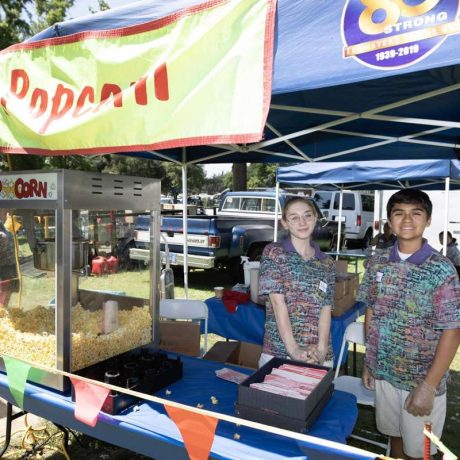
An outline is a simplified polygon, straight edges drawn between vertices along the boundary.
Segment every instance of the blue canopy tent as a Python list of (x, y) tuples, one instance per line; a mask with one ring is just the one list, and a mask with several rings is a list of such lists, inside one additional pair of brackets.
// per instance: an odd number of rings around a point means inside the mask
[[(358, 0), (349, 0), (338, 6), (336, 2), (316, 2), (312, 0), (278, 0), (275, 39), (272, 97), (263, 140), (255, 144), (198, 146), (137, 153), (140, 157), (172, 161), (182, 165), (184, 193), (186, 197), (187, 165), (197, 163), (240, 162), (312, 162), (342, 159), (356, 161), (383, 159), (455, 158), (459, 148), (460, 118), (458, 91), (460, 87), (460, 36), (458, 32), (459, 0), (439, 0), (426, 9), (425, 4), (412, 6), (407, 3), (398, 18), (390, 24), (383, 8), (373, 11), (371, 29), (364, 33), (361, 29), (361, 17), (366, 7)], [(105, 30), (129, 26), (164, 17), (180, 10), (204, 2), (200, 0), (143, 0), (126, 6), (57, 24), (33, 37), (30, 41), (65, 36), (84, 31)], [(185, 264), (183, 281), (187, 286), (187, 268)]]
[[(376, 190), (410, 188), (418, 188), (426, 190), (446, 190), (444, 235), (446, 236), (447, 231), (448, 193), (450, 189), (460, 189), (460, 160), (425, 159), (427, 160), (418, 160), (359, 161), (351, 162), (327, 162), (305, 163), (287, 167), (278, 168), (276, 175), (276, 190), (279, 194), (279, 183), (295, 185), (306, 184), (317, 189), (340, 189), (341, 193), (339, 209), (339, 227), (341, 224), (342, 190)], [(446, 237), (443, 245), (446, 247)]]

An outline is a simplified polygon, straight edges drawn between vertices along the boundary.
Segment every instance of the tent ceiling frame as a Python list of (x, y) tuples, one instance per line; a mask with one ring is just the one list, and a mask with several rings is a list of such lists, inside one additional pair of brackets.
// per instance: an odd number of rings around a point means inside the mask
[[(249, 148), (254, 150), (290, 140), (299, 137), (319, 131), (325, 131), (326, 129), (360, 119), (372, 119), (391, 122), (396, 122), (410, 124), (419, 124), (437, 126), (445, 128), (460, 128), (460, 123), (451, 121), (400, 117), (381, 115), (379, 113), (394, 109), (451, 92), (460, 89), (460, 84), (456, 84), (428, 92), (369, 110), (365, 111), (360, 114), (349, 112), (343, 112), (306, 107), (302, 108), (298, 107), (272, 104), (270, 108), (282, 110), (290, 110), (300, 112), (313, 113), (344, 117), (312, 127), (292, 133), (273, 139), (254, 144)], [(321, 159), (332, 158), (339, 155), (334, 154), (329, 154)], [(345, 151), (342, 154), (350, 153), (357, 150)], [(450, 145), (445, 147), (453, 148)], [(380, 144), (370, 146), (379, 146)], [(369, 146), (364, 147), (369, 149)], [(400, 138), (405, 139), (406, 137)]]

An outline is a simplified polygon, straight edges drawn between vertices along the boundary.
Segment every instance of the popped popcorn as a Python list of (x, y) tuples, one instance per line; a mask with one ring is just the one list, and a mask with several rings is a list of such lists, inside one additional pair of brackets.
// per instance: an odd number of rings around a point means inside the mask
[[(109, 334), (101, 334), (102, 318), (102, 310), (92, 311), (86, 310), (78, 304), (71, 311), (72, 342), (71, 371), (75, 371), (122, 353), (151, 342), (152, 319), (150, 314), (149, 307), (133, 307), (131, 310), (119, 310), (119, 329)], [(0, 305), (0, 353), (5, 353), (15, 357), (40, 364), (51, 368), (55, 367), (56, 355), (55, 310), (41, 306), (26, 311), (17, 308), (7, 309)]]

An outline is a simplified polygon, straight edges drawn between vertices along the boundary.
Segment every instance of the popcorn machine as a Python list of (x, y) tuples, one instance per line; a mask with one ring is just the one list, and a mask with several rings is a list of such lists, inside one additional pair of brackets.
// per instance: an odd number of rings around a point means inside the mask
[[(159, 246), (160, 222), (160, 180), (154, 179), (65, 170), (0, 172), (0, 353), (69, 372), (74, 372), (145, 345), (158, 345), (160, 251)], [(141, 266), (129, 260), (129, 243), (136, 217), (141, 214), (150, 218), (150, 264)], [(63, 391), (67, 389), (67, 379), (50, 371), (39, 383)], [(0, 368), (4, 371), (4, 362), (0, 359)]]

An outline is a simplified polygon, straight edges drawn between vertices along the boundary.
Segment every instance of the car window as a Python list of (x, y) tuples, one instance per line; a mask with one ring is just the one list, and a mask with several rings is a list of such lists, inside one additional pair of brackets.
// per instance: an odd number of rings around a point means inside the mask
[(227, 197), (222, 207), (223, 210), (239, 210), (240, 204), (240, 198), (238, 197)]
[(374, 197), (369, 195), (362, 195), (362, 201), (363, 211), (373, 212), (374, 210)]
[(332, 196), (332, 192), (316, 192), (313, 197), (313, 199), (320, 209), (329, 209), (331, 201)]
[(263, 198), (261, 204), (261, 211), (266, 212), (275, 212), (275, 199), (273, 198)]
[[(343, 202), (342, 209), (345, 210), (355, 210), (355, 195), (352, 193), (343, 193)], [(338, 210), (339, 209), (340, 197), (340, 193), (336, 193), (335, 195), (334, 204), (334, 209)]]
[(241, 201), (241, 210), (252, 211), (260, 211), (261, 209), (261, 199), (259, 198), (254, 197), (251, 197), (247, 198), (242, 198)]

